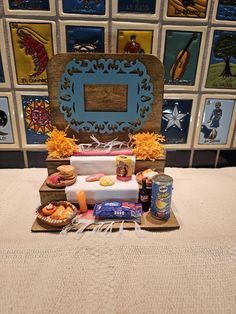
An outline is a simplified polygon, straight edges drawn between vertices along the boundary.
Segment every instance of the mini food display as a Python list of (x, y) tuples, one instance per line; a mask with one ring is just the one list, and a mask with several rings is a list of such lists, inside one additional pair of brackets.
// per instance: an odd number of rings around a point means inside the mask
[(76, 171), (76, 170), (73, 166), (69, 165), (62, 165), (56, 168), (59, 171), (53, 174), (48, 177), (46, 183), (49, 187), (54, 188), (61, 188), (74, 184), (76, 181), (77, 176)]
[(58, 202), (49, 202), (51, 203), (41, 205), (37, 210), (36, 213), (38, 220), (39, 220), (44, 223), (51, 226), (64, 226), (71, 222), (71, 220), (75, 217), (77, 213), (77, 209), (74, 205), (69, 202), (65, 201), (60, 201)]

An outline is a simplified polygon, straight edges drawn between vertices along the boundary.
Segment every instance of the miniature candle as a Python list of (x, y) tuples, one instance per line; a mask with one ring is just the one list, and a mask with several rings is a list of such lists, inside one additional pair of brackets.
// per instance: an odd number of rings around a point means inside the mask
[(79, 204), (80, 212), (83, 213), (87, 212), (87, 209), (86, 196), (85, 192), (81, 190), (81, 191), (76, 192), (76, 197)]

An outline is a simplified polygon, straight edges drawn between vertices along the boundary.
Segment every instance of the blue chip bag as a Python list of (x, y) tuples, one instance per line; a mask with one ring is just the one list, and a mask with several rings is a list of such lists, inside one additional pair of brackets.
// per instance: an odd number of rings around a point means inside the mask
[(111, 202), (107, 201), (95, 205), (93, 215), (94, 213), (95, 218), (110, 219), (132, 220), (138, 220), (140, 219), (143, 212), (142, 209), (142, 205), (137, 203), (129, 202)]

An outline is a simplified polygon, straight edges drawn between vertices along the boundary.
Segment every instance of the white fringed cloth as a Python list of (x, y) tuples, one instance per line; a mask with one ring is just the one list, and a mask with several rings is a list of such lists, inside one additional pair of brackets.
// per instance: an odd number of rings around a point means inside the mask
[(46, 176), (46, 169), (0, 170), (0, 185), (1, 189), (0, 214), (0, 314), (15, 313), (58, 313), (112, 313), (123, 314), (127, 313), (192, 314), (227, 314), (236, 314), (236, 168), (212, 169), (187, 169), (167, 168), (166, 173), (174, 178), (173, 209), (181, 225), (179, 230), (168, 232), (154, 232), (142, 231), (139, 237), (132, 231), (124, 231), (124, 234), (114, 233), (107, 235), (95, 235), (87, 231), (80, 240), (75, 239), (73, 231), (64, 237), (57, 234), (30, 233), (30, 229), (35, 216), (35, 209), (39, 203), (39, 188)]

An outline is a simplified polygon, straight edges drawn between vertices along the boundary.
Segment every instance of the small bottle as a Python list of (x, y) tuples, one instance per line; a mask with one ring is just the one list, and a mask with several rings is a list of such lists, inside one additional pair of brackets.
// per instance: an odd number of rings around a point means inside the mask
[(146, 179), (145, 177), (142, 181), (142, 189), (140, 191), (140, 199), (142, 206), (143, 211), (146, 212), (149, 210), (150, 206), (151, 198), (151, 194), (149, 190), (147, 188), (146, 183)]
[(87, 208), (86, 197), (85, 192), (81, 190), (81, 191), (76, 192), (76, 197), (77, 201), (79, 204), (80, 213), (84, 213), (87, 212)]

